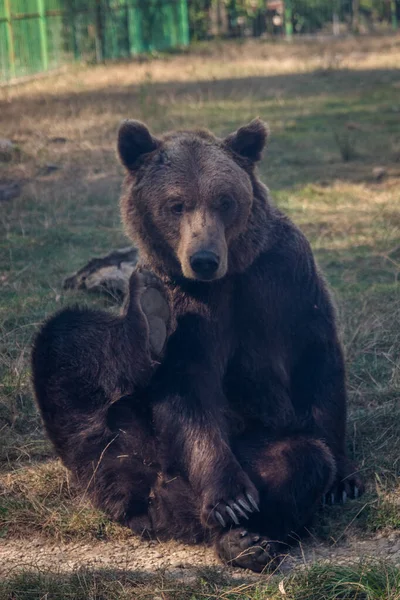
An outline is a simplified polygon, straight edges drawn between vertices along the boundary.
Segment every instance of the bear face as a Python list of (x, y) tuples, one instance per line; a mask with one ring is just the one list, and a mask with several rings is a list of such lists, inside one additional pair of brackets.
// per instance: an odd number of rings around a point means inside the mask
[(240, 247), (240, 238), (249, 235), (249, 219), (254, 210), (255, 195), (253, 172), (254, 164), (261, 156), (267, 137), (267, 129), (263, 122), (257, 119), (222, 140), (205, 131), (190, 132), (184, 131), (167, 134), (159, 139), (153, 137), (144, 125), (135, 121), (127, 121), (119, 128), (118, 147), (120, 159), (128, 171), (121, 203), (122, 216), (128, 234), (139, 246), (142, 254), (156, 271), (165, 271), (171, 276), (204, 281), (216, 280), (235, 270), (235, 248)]

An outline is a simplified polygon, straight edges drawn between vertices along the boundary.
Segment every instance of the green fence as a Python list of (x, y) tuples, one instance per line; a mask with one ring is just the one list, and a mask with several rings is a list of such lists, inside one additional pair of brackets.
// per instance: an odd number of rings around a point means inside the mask
[(143, 53), (187, 45), (190, 40), (207, 40), (214, 37), (228, 38), (237, 37), (303, 34), (313, 34), (317, 32), (334, 33), (373, 31), (376, 25), (381, 30), (384, 23), (397, 29), (400, 18), (400, 0), (29, 0), (0, 0), (0, 79), (4, 81), (53, 69), (71, 61), (99, 62), (133, 56)]
[(189, 39), (187, 0), (0, 0), (0, 79), (7, 80), (33, 74), (56, 68), (74, 60), (97, 62), (108, 59), (117, 59), (136, 55), (146, 52), (188, 45)]

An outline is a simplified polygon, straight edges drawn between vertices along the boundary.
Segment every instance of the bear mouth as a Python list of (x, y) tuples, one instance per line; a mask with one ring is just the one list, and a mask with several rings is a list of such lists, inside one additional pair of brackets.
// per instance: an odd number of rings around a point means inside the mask
[(197, 273), (192, 271), (191, 269), (189, 273), (183, 273), (184, 277), (189, 280), (201, 282), (206, 283), (211, 283), (219, 280), (223, 278), (226, 274), (226, 269), (220, 269), (215, 273)]

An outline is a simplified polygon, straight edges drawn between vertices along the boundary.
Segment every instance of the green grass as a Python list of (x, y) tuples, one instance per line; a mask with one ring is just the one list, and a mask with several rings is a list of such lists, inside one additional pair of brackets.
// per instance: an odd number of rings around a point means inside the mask
[[(196, 49), (197, 54), (161, 59), (142, 65), (120, 65), (74, 70), (59, 77), (0, 92), (1, 134), (15, 141), (20, 151), (10, 163), (0, 163), (0, 178), (23, 181), (23, 195), (0, 206), (0, 536), (10, 539), (40, 534), (54, 540), (93, 539), (123, 539), (130, 533), (112, 524), (82, 501), (69, 483), (65, 470), (55, 461), (35, 407), (30, 383), (29, 356), (32, 337), (43, 319), (64, 305), (77, 302), (114, 309), (113, 299), (62, 290), (62, 280), (92, 257), (126, 245), (118, 214), (118, 197), (122, 173), (115, 156), (115, 133), (120, 119), (130, 116), (145, 120), (155, 132), (178, 127), (207, 126), (222, 136), (257, 115), (268, 121), (272, 131), (268, 153), (259, 170), (277, 202), (307, 234), (336, 297), (347, 359), (350, 402), (348, 432), (349, 453), (356, 459), (368, 485), (366, 496), (341, 508), (326, 507), (318, 516), (313, 534), (328, 543), (353, 536), (368, 536), (400, 530), (400, 215), (400, 73), (400, 37), (289, 45), (250, 42), (239, 47), (232, 44)], [(363, 565), (353, 568), (317, 566), (284, 582), (287, 598), (396, 598), (399, 573), (388, 566)], [(81, 575), (22, 574), (4, 582), (0, 598), (41, 598), (49, 591), (49, 598), (137, 598), (142, 584), (128, 574), (85, 573)], [(160, 591), (159, 598), (283, 598), (274, 582), (258, 589), (232, 591), (232, 583), (213, 585), (198, 581), (191, 592)], [(40, 174), (44, 164), (55, 163), (61, 168), (47, 177)], [(387, 173), (381, 182), (374, 180), (373, 167), (384, 167)], [(54, 137), (66, 137), (65, 143), (52, 142)]]

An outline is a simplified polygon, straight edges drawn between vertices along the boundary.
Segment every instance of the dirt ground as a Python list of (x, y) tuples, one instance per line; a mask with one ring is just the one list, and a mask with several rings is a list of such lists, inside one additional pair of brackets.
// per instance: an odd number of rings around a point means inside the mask
[[(220, 564), (211, 548), (204, 546), (187, 546), (174, 542), (162, 543), (145, 541), (133, 537), (127, 541), (56, 543), (37, 538), (22, 540), (3, 540), (0, 549), (0, 575), (8, 575), (12, 569), (45, 569), (57, 572), (69, 572), (83, 567), (92, 569), (107, 568), (130, 570), (137, 570), (154, 573), (158, 570), (166, 570), (170, 576), (184, 580), (191, 577), (196, 569)], [(400, 567), (400, 532), (394, 532), (386, 536), (380, 535), (365, 539), (349, 538), (334, 545), (314, 541), (304, 542), (288, 555), (281, 568), (283, 572), (319, 561), (328, 561), (337, 565), (377, 558), (389, 560)], [(230, 569), (232, 577), (244, 575), (242, 569)]]

